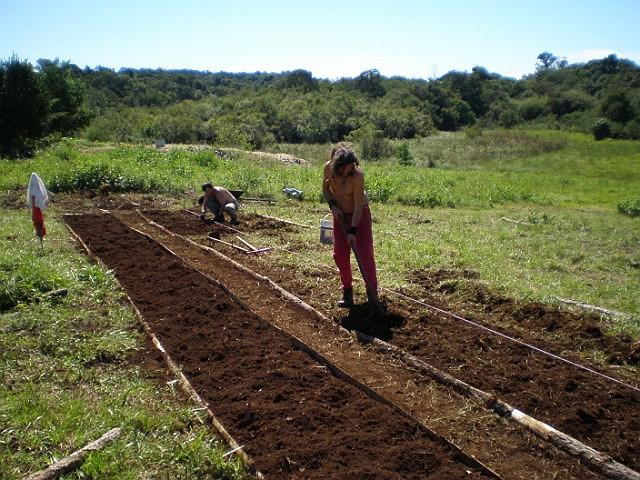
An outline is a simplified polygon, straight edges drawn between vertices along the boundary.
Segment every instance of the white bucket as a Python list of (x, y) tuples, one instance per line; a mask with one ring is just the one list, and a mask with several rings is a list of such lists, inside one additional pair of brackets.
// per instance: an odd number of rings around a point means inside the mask
[(324, 216), (320, 223), (320, 240), (321, 244), (326, 244), (330, 245), (333, 244), (333, 221), (332, 214), (328, 214)]

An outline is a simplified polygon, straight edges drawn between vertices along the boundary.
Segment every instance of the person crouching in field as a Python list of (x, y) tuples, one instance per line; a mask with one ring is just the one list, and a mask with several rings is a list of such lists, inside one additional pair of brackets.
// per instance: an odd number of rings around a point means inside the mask
[(338, 303), (338, 307), (349, 308), (353, 306), (352, 272), (350, 258), (350, 247), (354, 247), (359, 257), (366, 275), (367, 291), (368, 300), (377, 300), (377, 279), (373, 245), (372, 220), (368, 202), (368, 198), (364, 190), (364, 173), (359, 167), (359, 163), (354, 151), (348, 144), (339, 143), (332, 149), (330, 160), (324, 164), (323, 189), (323, 195), (329, 206), (333, 215), (334, 249), (333, 256), (336, 264), (339, 269), (343, 293), (342, 299)]
[(214, 186), (209, 182), (202, 185), (202, 190), (204, 194), (201, 198), (202, 202), (201, 219), (205, 219), (207, 210), (211, 211), (214, 216), (214, 221), (224, 223), (224, 218), (223, 211), (229, 215), (231, 224), (238, 224), (237, 213), (239, 206), (237, 199), (224, 187)]

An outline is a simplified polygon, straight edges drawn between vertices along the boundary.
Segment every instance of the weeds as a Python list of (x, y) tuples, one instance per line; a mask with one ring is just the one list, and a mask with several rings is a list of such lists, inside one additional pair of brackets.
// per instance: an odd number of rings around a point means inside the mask
[(619, 212), (632, 217), (640, 217), (640, 198), (633, 199), (627, 199), (619, 203), (617, 207)]

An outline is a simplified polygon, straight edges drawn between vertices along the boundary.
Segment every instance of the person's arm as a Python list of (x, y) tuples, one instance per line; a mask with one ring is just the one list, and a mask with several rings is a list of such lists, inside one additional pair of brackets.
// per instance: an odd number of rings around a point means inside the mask
[(328, 204), (334, 216), (338, 218), (342, 217), (343, 214), (332, 195), (330, 188), (331, 178), (331, 163), (327, 162), (324, 167), (323, 182), (323, 196), (325, 200)]
[(234, 204), (236, 210), (239, 209), (239, 202), (237, 198), (230, 192), (229, 191), (229, 195), (230, 203)]
[(207, 208), (206, 206), (207, 204), (207, 199), (205, 194), (202, 198), (203, 202), (202, 200), (200, 219), (205, 221)]
[(354, 208), (352, 216), (351, 225), (347, 225), (348, 232), (347, 239), (350, 245), (355, 245), (355, 236), (357, 232), (357, 228), (362, 217), (362, 214), (365, 203), (364, 184), (364, 174), (361, 172), (357, 172), (353, 178), (353, 192)]

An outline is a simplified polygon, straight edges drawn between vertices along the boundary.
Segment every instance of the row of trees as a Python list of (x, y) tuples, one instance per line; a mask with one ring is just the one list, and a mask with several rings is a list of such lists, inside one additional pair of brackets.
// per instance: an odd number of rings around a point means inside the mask
[(632, 62), (611, 56), (584, 64), (570, 65), (547, 51), (538, 56), (537, 72), (520, 80), (504, 77), (475, 66), (471, 72), (450, 72), (438, 79), (426, 80), (382, 76), (374, 69), (363, 72), (359, 76), (332, 81), (314, 78), (310, 72), (303, 70), (275, 74), (259, 72), (243, 73), (122, 69), (118, 71), (102, 67), (81, 69), (67, 62), (39, 60), (35, 68), (15, 57), (0, 64), (0, 141), (3, 154), (29, 151), (42, 136), (81, 133), (94, 140), (147, 141), (164, 137), (168, 142), (213, 143), (258, 148), (276, 142), (334, 142), (347, 139), (374, 145), (381, 139), (394, 138), (406, 139), (428, 135), (436, 130), (455, 131), (471, 125), (512, 127), (522, 124), (548, 128), (563, 128), (595, 133), (596, 137), (640, 138), (640, 69)]

